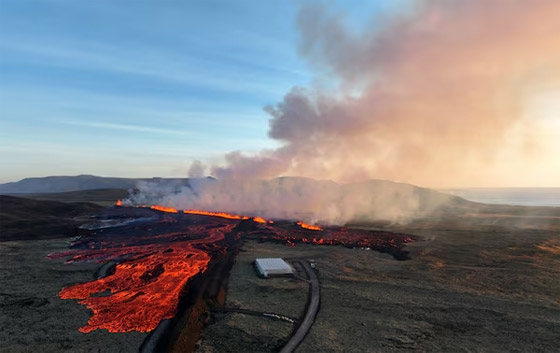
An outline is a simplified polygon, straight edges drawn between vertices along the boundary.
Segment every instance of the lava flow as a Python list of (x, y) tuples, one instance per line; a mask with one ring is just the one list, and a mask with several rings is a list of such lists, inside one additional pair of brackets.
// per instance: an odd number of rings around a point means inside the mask
[(178, 213), (178, 210), (174, 208), (161, 206), (159, 205), (152, 205), (154, 206), (150, 206), (150, 208), (158, 211), (170, 213)]
[(200, 210), (191, 209), (187, 210), (183, 210), (183, 213), (188, 214), (196, 215), (200, 215), (216, 217), (235, 220), (248, 219), (251, 217), (237, 215), (235, 214), (231, 214), (223, 212), (215, 212)]
[[(205, 271), (212, 256), (221, 253), (226, 245), (220, 243), (235, 225), (231, 224), (212, 225), (206, 224), (184, 225), (184, 231), (144, 236), (135, 236), (108, 238), (107, 234), (100, 234), (93, 238), (85, 238), (73, 244), (76, 249), (67, 252), (49, 255), (53, 258), (72, 256), (67, 262), (85, 261), (104, 262), (113, 261), (117, 262), (114, 273), (106, 277), (92, 281), (73, 285), (63, 289), (58, 295), (63, 299), (80, 299), (80, 303), (92, 310), (93, 314), (86, 325), (78, 329), (85, 333), (98, 329), (106, 329), (110, 332), (151, 331), (164, 319), (172, 318), (175, 314), (179, 299), (184, 288), (190, 278)], [(96, 292), (102, 295), (95, 296)]]
[(311, 230), (318, 231), (322, 230), (322, 228), (318, 226), (314, 225), (312, 225), (299, 221), (296, 223), (302, 228)]
[(75, 284), (62, 289), (59, 295), (62, 299), (76, 299), (93, 312), (87, 324), (78, 330), (85, 333), (98, 329), (106, 329), (110, 332), (150, 331), (156, 328), (161, 321), (175, 316), (181, 298), (189, 293), (190, 280), (197, 275), (203, 276), (212, 260), (221, 258), (238, 238), (280, 242), (293, 246), (297, 243), (306, 243), (322, 245), (340, 245), (348, 247), (366, 247), (391, 254), (398, 260), (407, 259), (407, 252), (402, 250), (403, 245), (414, 239), (408, 235), (334, 227), (323, 228), (299, 222), (280, 221), (272, 222), (259, 217), (250, 217), (218, 212), (195, 210), (180, 211), (170, 207), (154, 206), (135, 208), (122, 206), (113, 208), (113, 217), (122, 217), (134, 212), (141, 219), (146, 219), (147, 213), (157, 212), (158, 218), (149, 224), (140, 222), (112, 228), (106, 228), (72, 243), (70, 251), (48, 255), (52, 258), (70, 257), (66, 262), (89, 261), (102, 263), (115, 262), (114, 272), (104, 277), (88, 282)]

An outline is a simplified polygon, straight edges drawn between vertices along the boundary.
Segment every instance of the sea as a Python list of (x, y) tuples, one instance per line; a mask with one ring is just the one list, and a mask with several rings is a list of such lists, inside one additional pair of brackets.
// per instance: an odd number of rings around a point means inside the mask
[(471, 201), (492, 204), (519, 205), (524, 206), (545, 206), (560, 207), (560, 187), (546, 187), (542, 188), (525, 187), (523, 188), (463, 188), (440, 190), (443, 192), (458, 196)]

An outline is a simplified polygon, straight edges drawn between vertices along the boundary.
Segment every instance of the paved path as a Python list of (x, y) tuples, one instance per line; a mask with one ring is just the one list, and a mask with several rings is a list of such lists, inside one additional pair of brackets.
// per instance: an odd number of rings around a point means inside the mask
[(294, 335), (290, 339), (286, 345), (281, 349), (280, 353), (290, 353), (294, 351), (301, 342), (302, 342), (312, 325), (316, 316), (319, 307), (320, 299), (320, 288), (318, 279), (315, 272), (307, 261), (299, 261), (306, 272), (309, 279), (310, 287), (310, 298), (308, 304), (306, 313), (300, 325)]

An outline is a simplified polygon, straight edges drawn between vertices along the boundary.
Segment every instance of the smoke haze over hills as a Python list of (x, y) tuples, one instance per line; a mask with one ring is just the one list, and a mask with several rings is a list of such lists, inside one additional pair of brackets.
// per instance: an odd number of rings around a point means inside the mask
[[(394, 180), (433, 187), (547, 185), (556, 187), (560, 176), (560, 163), (555, 163), (560, 135), (560, 113), (550, 115), (549, 111), (560, 106), (547, 107), (547, 119), (541, 119), (544, 108), (535, 105), (541, 95), (559, 93), (560, 83), (560, 2), (553, 0), (521, 1), (459, 1), (414, 1), (415, 7), (404, 14), (382, 19), (362, 32), (351, 30), (342, 16), (323, 6), (306, 6), (300, 12), (298, 22), (302, 34), (300, 53), (321, 76), (334, 77), (338, 84), (334, 89), (319, 85), (312, 88), (294, 87), (279, 104), (266, 107), (266, 111), (271, 115), (269, 137), (280, 142), (282, 147), (250, 155), (235, 151), (225, 156), (226, 164), (211, 166), (212, 174), (220, 178), (268, 178), (283, 175), (293, 175), (342, 181), (353, 181), (374, 178)], [(201, 171), (198, 163), (194, 171)]]
[(142, 182), (138, 184), (138, 192), (133, 193), (124, 205), (151, 205), (156, 204), (179, 209), (197, 209), (220, 212), (227, 212), (276, 219), (290, 219), (327, 224), (345, 224), (352, 221), (367, 221), (378, 220), (394, 222), (405, 222), (414, 217), (421, 217), (451, 203), (469, 203), (453, 196), (409, 185), (379, 180), (371, 180), (358, 183), (341, 184), (331, 181), (291, 177), (284, 177), (267, 180), (241, 179), (214, 180), (210, 179), (190, 179), (188, 185), (166, 182)]

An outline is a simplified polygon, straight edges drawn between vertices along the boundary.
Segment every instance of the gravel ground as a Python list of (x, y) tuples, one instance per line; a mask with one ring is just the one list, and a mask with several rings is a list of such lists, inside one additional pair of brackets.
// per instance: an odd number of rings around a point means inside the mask
[[(485, 217), (475, 216), (451, 220), (431, 219), (404, 227), (387, 226), (386, 230), (409, 233), (421, 236), (423, 240), (407, 245), (412, 260), (398, 262), (388, 255), (370, 251), (332, 246), (299, 245), (295, 247), (247, 240), (231, 271), (226, 306), (301, 317), (307, 298), (307, 283), (285, 278), (261, 279), (257, 277), (251, 263), (257, 257), (282, 257), (288, 260), (316, 259), (321, 289), (321, 303), (316, 322), (298, 352), (390, 352), (394, 351), (467, 352), (560, 352), (560, 226), (557, 218), (509, 218), (502, 215)], [(97, 331), (87, 334), (77, 331), (90, 317), (89, 311), (73, 300), (60, 300), (57, 295), (64, 286), (91, 280), (99, 265), (90, 263), (63, 264), (63, 260), (51, 260), (46, 257), (49, 253), (68, 250), (69, 238), (0, 242), (0, 352), (137, 352), (146, 334), (136, 332), (120, 334)], [(259, 352), (276, 351), (288, 338), (293, 329), (290, 323), (238, 313), (212, 314), (199, 346), (199, 352)], [(560, 209), (547, 211), (557, 217)]]
[[(412, 260), (398, 262), (388, 255), (371, 251), (324, 246), (300, 245), (294, 247), (248, 241), (232, 271), (227, 300), (237, 306), (254, 310), (273, 310), (293, 313), (301, 310), (307, 294), (306, 288), (293, 288), (294, 294), (289, 296), (288, 287), (278, 288), (280, 280), (258, 280), (249, 263), (257, 256), (316, 259), (322, 294), (320, 310), (314, 325), (298, 351), (303, 352), (381, 352), (404, 351), (479, 352), (550, 352), (559, 350), (560, 312), (560, 235), (557, 231), (507, 229), (433, 230), (401, 229), (420, 235), (425, 239), (408, 246)], [(273, 351), (279, 347), (246, 346), (243, 342), (286, 342), (286, 331), (262, 331), (250, 325), (254, 318), (237, 314), (222, 318), (215, 317), (205, 331), (199, 352), (241, 352), (251, 347), (251, 351)]]
[(52, 252), (64, 251), (68, 249), (69, 239), (17, 241), (0, 242), (0, 352), (137, 352), (146, 334), (134, 332), (123, 334), (109, 333), (103, 329), (86, 334), (77, 331), (80, 327), (86, 324), (90, 316), (90, 312), (74, 300), (60, 300), (56, 294), (65, 286), (93, 279), (94, 274), (99, 265), (91, 263), (77, 263), (70, 265), (65, 265), (62, 260), (47, 259), (47, 255)]
[[(226, 300), (226, 307), (268, 312), (298, 318), (304, 314), (308, 292), (308, 284), (304, 282), (290, 278), (280, 277), (265, 279), (258, 277), (252, 263), (256, 257), (278, 257), (279, 253), (285, 255), (286, 246), (274, 244), (265, 245), (251, 241), (246, 243), (236, 258), (235, 264), (230, 273), (228, 293)], [(267, 318), (237, 313), (227, 313), (225, 314), (212, 314), (211, 323), (203, 332), (202, 343), (197, 351), (201, 352), (275, 352), (287, 341), (294, 327), (290, 323)]]

